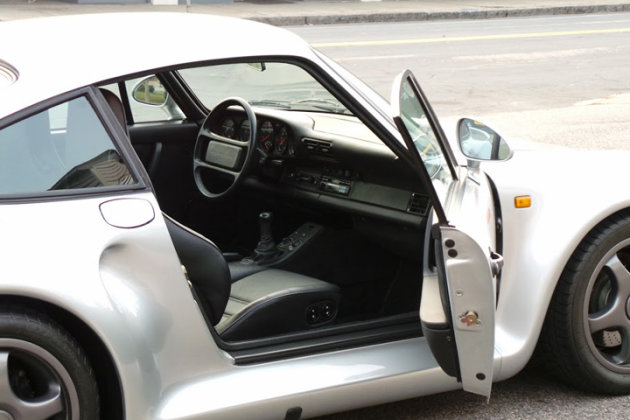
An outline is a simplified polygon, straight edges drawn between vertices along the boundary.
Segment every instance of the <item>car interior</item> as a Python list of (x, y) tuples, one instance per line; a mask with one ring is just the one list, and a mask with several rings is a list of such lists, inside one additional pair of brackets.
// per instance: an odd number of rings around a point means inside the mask
[[(187, 79), (185, 71), (168, 71), (135, 79), (119, 80), (101, 86), (103, 95), (128, 134), (132, 144), (149, 175), (176, 250), (189, 279), (193, 293), (219, 345), (230, 352), (240, 364), (327, 349), (420, 336), (419, 307), (427, 224), (430, 202), (417, 175), (406, 162), (396, 156), (368, 126), (356, 106), (322, 76), (303, 68), (328, 96), (322, 101), (312, 89), (289, 105), (268, 97), (263, 100), (219, 98), (212, 104), (204, 103), (202, 89), (195, 89), (196, 84), (212, 86), (219, 78)], [(238, 63), (244, 71), (261, 78), (273, 63)], [(142, 107), (163, 112), (164, 118), (142, 121)], [(275, 91), (301, 91), (287, 80)], [(147, 100), (150, 92), (157, 96), (157, 101)], [(204, 71), (218, 67), (213, 64), (203, 66)], [(233, 78), (240, 75), (230, 69)]]

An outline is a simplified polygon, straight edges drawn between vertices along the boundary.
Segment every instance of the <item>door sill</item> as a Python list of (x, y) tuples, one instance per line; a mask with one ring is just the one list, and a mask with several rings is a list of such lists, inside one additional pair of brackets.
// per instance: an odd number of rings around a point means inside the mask
[(226, 342), (215, 336), (220, 347), (230, 353), (237, 365), (242, 365), (267, 362), (335, 350), (339, 350), (375, 344), (422, 336), (418, 312), (412, 312), (403, 314), (370, 320), (347, 323), (296, 333), (260, 339), (235, 342)]

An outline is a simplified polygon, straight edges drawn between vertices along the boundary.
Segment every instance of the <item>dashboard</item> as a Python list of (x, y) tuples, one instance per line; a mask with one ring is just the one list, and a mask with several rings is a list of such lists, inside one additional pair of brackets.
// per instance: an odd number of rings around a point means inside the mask
[[(417, 176), (370, 130), (357, 118), (352, 116), (312, 112), (300, 112), (254, 107), (257, 121), (256, 146), (258, 155), (255, 167), (245, 182), (246, 186), (264, 190), (274, 194), (302, 199), (357, 214), (387, 219), (400, 223), (417, 224), (429, 211), (429, 198), (421, 189)], [(250, 138), (251, 130), (250, 122), (239, 108), (227, 108), (215, 121), (212, 131), (225, 137), (245, 141)]]

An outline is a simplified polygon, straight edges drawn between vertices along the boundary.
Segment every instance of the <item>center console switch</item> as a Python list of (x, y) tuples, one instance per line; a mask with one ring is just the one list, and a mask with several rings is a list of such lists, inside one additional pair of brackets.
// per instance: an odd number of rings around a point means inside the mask
[(322, 230), (322, 226), (310, 222), (302, 225), (295, 231), (286, 237), (277, 245), (277, 249), (284, 254), (296, 251), (312, 238), (319, 232)]
[(233, 262), (229, 263), (230, 270), (233, 282), (252, 274), (261, 270), (266, 266), (275, 266), (287, 260), (302, 248), (319, 233), (325, 228), (315, 223), (307, 222), (302, 225), (295, 231), (283, 239), (275, 246), (275, 250), (270, 258), (257, 259), (255, 254), (251, 257), (247, 257), (237, 262)]

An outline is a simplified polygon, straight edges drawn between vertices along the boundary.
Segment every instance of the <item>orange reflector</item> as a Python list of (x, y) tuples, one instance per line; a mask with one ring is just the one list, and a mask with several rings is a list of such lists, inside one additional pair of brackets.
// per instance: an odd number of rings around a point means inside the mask
[(527, 208), (531, 207), (531, 197), (529, 196), (516, 196), (514, 200), (516, 209), (517, 208)]

